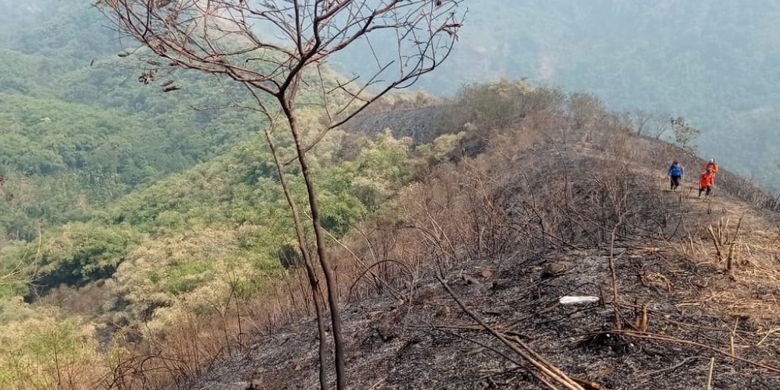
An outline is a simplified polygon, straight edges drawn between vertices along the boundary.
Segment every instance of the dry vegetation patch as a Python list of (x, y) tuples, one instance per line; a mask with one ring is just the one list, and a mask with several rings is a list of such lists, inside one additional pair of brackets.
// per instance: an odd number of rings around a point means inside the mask
[[(780, 322), (776, 308), (778, 263), (771, 214), (722, 191), (710, 202), (692, 198), (688, 193), (667, 193), (644, 185), (659, 178), (643, 160), (622, 160), (631, 150), (616, 153), (604, 144), (495, 144), (489, 153), (450, 166), (442, 166), (422, 183), (408, 188), (399, 200), (400, 210), (394, 219), (374, 221), (343, 241), (351, 250), (335, 247), (348, 302), (345, 313), (350, 384), (356, 388), (527, 388), (551, 379), (514, 350), (522, 345), (583, 388), (655, 389), (660, 388), (701, 388), (711, 379), (714, 387), (770, 389), (780, 387)], [(315, 340), (311, 322), (293, 321), (259, 340), (238, 359), (228, 360), (196, 383), (202, 388), (229, 388), (251, 380), (276, 388), (316, 388)], [(730, 217), (730, 224), (721, 226), (727, 247), (733, 242), (731, 271), (726, 270), (725, 259), (717, 255), (708, 227)], [(569, 306), (559, 304), (560, 296), (585, 295), (600, 297), (600, 303)], [(460, 300), (483, 324), (477, 323), (453, 298)], [(498, 333), (516, 346), (501, 343), (488, 329)], [(744, 216), (738, 235), (734, 215)], [(435, 275), (440, 275), (451, 289), (450, 295)], [(367, 272), (363, 264), (379, 264)], [(712, 378), (708, 377), (712, 357), (714, 361)]]

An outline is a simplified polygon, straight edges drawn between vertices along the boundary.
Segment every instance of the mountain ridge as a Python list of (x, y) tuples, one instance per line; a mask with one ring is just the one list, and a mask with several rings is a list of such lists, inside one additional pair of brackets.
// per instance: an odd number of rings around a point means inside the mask
[[(710, 354), (720, 368), (714, 382), (721, 387), (772, 388), (780, 383), (780, 367), (776, 366), (779, 339), (771, 332), (780, 320), (772, 306), (780, 296), (777, 237), (780, 205), (756, 203), (749, 184), (737, 176), (723, 171), (712, 198), (698, 198), (695, 174), (676, 192), (669, 191), (664, 163), (676, 157), (691, 171), (706, 162), (658, 140), (598, 131), (566, 145), (554, 132), (555, 124), (534, 124), (516, 124), (498, 132), (484, 153), (457, 164), (441, 166), (400, 197), (399, 224), (391, 228), (378, 221), (360, 227), (365, 233), (343, 239), (357, 258), (370, 259), (372, 248), (394, 243), (385, 258), (406, 264), (379, 274), (386, 284), (372, 283), (357, 259), (355, 276), (344, 283), (345, 320), (350, 384), (362, 388), (459, 388), (477, 385), (486, 388), (526, 388), (543, 385), (533, 377), (534, 368), (499, 342), (459, 307), (458, 299), (501, 334), (527, 346), (581, 383), (594, 383), (610, 389), (643, 389), (695, 387), (706, 381)], [(316, 334), (305, 308), (290, 303), (287, 309), (298, 308), (298, 316), (284, 316), (272, 329), (247, 342), (246, 346), (190, 380), (173, 384), (171, 388), (219, 389), (306, 388), (317, 387)], [(733, 352), (755, 364), (729, 363), (729, 357), (706, 350), (727, 342), (723, 335), (736, 334), (744, 340)], [(603, 303), (578, 306), (557, 304), (560, 297), (569, 295), (597, 296)], [(617, 283), (620, 315), (616, 321), (611, 283)], [(436, 275), (442, 277), (453, 291), (451, 296)], [(616, 282), (610, 278), (610, 266), (614, 261)], [(718, 248), (713, 239), (732, 249)], [(735, 250), (734, 235), (742, 237)]]

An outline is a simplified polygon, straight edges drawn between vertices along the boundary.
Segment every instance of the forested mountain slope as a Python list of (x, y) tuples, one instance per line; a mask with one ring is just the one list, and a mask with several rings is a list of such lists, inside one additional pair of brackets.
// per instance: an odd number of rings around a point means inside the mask
[(210, 111), (210, 107), (225, 103), (220, 92), (198, 99), (190, 100), (195, 104), (202, 103), (205, 111), (197, 111), (169, 95), (163, 95), (156, 89), (139, 86), (131, 72), (129, 78), (110, 64), (105, 64), (104, 72), (90, 72), (87, 80), (85, 71), (76, 70), (46, 84), (14, 84), (12, 90), (0, 92), (3, 111), (0, 115), (0, 150), (0, 175), (6, 177), (5, 191), (12, 201), (1, 205), (5, 210), (3, 217), (13, 214), (17, 225), (3, 224), (0, 237), (28, 239), (34, 237), (35, 226), (39, 223), (46, 225), (69, 219), (63, 213), (105, 203), (168, 174), (182, 170), (211, 157), (238, 141), (256, 132), (263, 120), (249, 113), (232, 110)]
[[(138, 77), (156, 67), (116, 55), (122, 52), (116, 36), (105, 26), (101, 15), (86, 2), (67, 3), (52, 1), (32, 4), (9, 2), (0, 4), (0, 114), (0, 176), (5, 177), (4, 190), (6, 201), (0, 203), (0, 245), (11, 239), (34, 239), (40, 229), (72, 220), (83, 220), (91, 210), (172, 173), (181, 171), (217, 155), (262, 127), (263, 120), (249, 112), (228, 108), (233, 92), (216, 81), (171, 73), (159, 73), (157, 83), (145, 84)], [(175, 86), (188, 86), (172, 93), (162, 93), (160, 84), (173, 81)]]
[(54, 0), (39, 0), (24, 2), (9, 0), (0, 0), (0, 44), (25, 53), (57, 58), (60, 62), (69, 60), (73, 63), (115, 53), (122, 46), (118, 34), (112, 33), (111, 29), (97, 9), (92, 6), (94, 2), (83, 0), (66, 2)]

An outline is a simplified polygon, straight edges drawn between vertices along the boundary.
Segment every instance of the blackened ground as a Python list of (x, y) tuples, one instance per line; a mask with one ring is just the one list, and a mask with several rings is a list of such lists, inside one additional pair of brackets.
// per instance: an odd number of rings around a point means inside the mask
[[(608, 257), (602, 251), (573, 251), (514, 264), (485, 279), (497, 265), (487, 263), (471, 265), (465, 273), (466, 278), (450, 275), (451, 287), (483, 318), (500, 330), (514, 332), (539, 353), (571, 375), (592, 380), (612, 389), (702, 389), (706, 381), (710, 357), (716, 357), (713, 387), (721, 389), (780, 389), (780, 376), (741, 362), (731, 363), (728, 357), (705, 350), (675, 343), (650, 341), (604, 333), (613, 328), (614, 314), (612, 308), (596, 304), (581, 306), (562, 306), (557, 304), (558, 297), (566, 295), (600, 295), (610, 289), (604, 282), (608, 269)], [(518, 367), (474, 342), (501, 347), (464, 315), (436, 281), (430, 281), (419, 289), (411, 302), (393, 302), (380, 297), (345, 308), (346, 337), (349, 342), (349, 384), (354, 389), (386, 388), (417, 389), (541, 388), (524, 367)], [(709, 265), (696, 265), (665, 250), (625, 246), (618, 249), (628, 261), (620, 262), (622, 301), (648, 303), (650, 331), (702, 343), (726, 350), (735, 319), (711, 312), (700, 304), (702, 286), (733, 283), (729, 278)], [(260, 339), (243, 357), (226, 361), (199, 381), (195, 389), (239, 389), (253, 379), (268, 389), (309, 389), (317, 387), (317, 344), (314, 322), (308, 321), (292, 325), (277, 334)], [(737, 355), (770, 364), (780, 362), (780, 335), (771, 336), (758, 346), (763, 336), (747, 320), (737, 324)], [(634, 320), (633, 310), (626, 309), (622, 312), (625, 319)]]

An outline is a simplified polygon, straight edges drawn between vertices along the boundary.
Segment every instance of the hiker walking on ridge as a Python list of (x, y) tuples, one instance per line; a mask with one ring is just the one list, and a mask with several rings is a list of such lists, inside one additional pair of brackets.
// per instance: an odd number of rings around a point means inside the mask
[(709, 196), (711, 192), (714, 183), (714, 179), (715, 175), (713, 174), (712, 170), (708, 168), (700, 177), (699, 182), (699, 197), (701, 197), (702, 192), (706, 192), (706, 196)]
[(717, 175), (719, 170), (719, 166), (716, 163), (714, 159), (710, 159), (705, 166), (705, 170), (710, 170), (712, 173), (713, 177)]
[(670, 190), (675, 191), (680, 185), (680, 183), (684, 174), (684, 170), (683, 166), (679, 164), (678, 160), (674, 160), (672, 164), (668, 169), (668, 175), (671, 181), (670, 186), (671, 184)]

